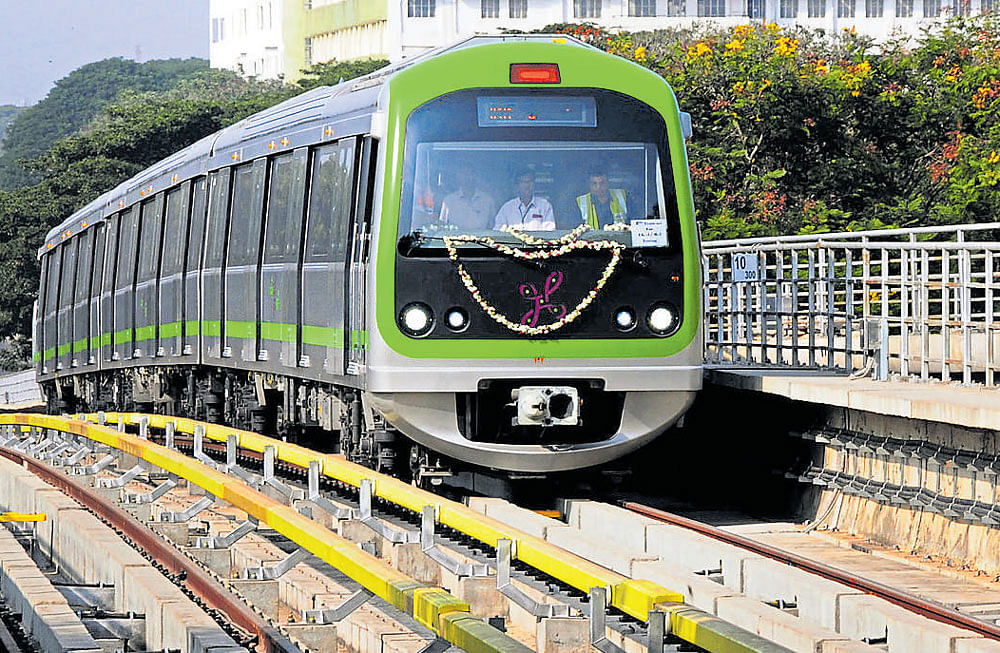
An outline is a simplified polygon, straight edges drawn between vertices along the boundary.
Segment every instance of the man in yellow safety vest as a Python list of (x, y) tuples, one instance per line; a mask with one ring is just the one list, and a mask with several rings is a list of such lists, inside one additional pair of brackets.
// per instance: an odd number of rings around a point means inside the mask
[(625, 189), (609, 188), (608, 174), (600, 170), (591, 172), (588, 176), (589, 192), (576, 198), (581, 215), (581, 221), (587, 224), (592, 228), (598, 229), (609, 224), (626, 222), (627, 216), (626, 193)]

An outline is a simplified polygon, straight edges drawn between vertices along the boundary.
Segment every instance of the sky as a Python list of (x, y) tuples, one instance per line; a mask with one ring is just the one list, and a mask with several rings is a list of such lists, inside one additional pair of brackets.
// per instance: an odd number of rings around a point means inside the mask
[(0, 23), (4, 28), (0, 44), (0, 104), (31, 105), (44, 98), (57, 80), (87, 63), (118, 56), (142, 62), (155, 59), (199, 57), (207, 59), (209, 48), (209, 0), (0, 0)]

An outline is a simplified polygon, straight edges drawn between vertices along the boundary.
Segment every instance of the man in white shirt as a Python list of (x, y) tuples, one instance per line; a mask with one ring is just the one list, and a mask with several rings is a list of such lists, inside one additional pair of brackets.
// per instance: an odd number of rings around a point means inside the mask
[(484, 230), (489, 228), (489, 216), (495, 206), (491, 197), (484, 192), (478, 189), (478, 181), (473, 171), (463, 170), (457, 173), (459, 184), (459, 190), (448, 195), (444, 198), (439, 218), (439, 223), (453, 225), (461, 229), (476, 230)]
[(534, 195), (535, 176), (532, 170), (524, 170), (515, 177), (517, 196), (503, 204), (500, 208), (495, 219), (495, 228), (499, 229), (504, 226), (514, 227), (526, 231), (550, 231), (555, 229), (556, 225), (551, 204), (545, 199)]

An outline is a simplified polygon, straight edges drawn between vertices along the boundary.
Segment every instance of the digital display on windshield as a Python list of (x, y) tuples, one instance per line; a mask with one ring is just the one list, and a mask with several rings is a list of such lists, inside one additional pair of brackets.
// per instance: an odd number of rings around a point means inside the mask
[(530, 126), (597, 127), (596, 105), (594, 97), (486, 96), (477, 98), (478, 116), (479, 127)]

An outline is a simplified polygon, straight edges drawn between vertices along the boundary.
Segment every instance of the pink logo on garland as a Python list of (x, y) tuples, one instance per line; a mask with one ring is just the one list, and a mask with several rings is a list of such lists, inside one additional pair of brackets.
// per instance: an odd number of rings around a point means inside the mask
[(519, 292), (522, 298), (534, 304), (521, 318), (521, 324), (527, 324), (533, 328), (537, 325), (543, 311), (547, 311), (553, 315), (555, 320), (563, 319), (567, 312), (566, 305), (550, 303), (550, 297), (560, 286), (563, 280), (563, 274), (557, 271), (550, 274), (545, 281), (544, 288), (540, 293), (535, 283), (524, 283), (519, 285)]

